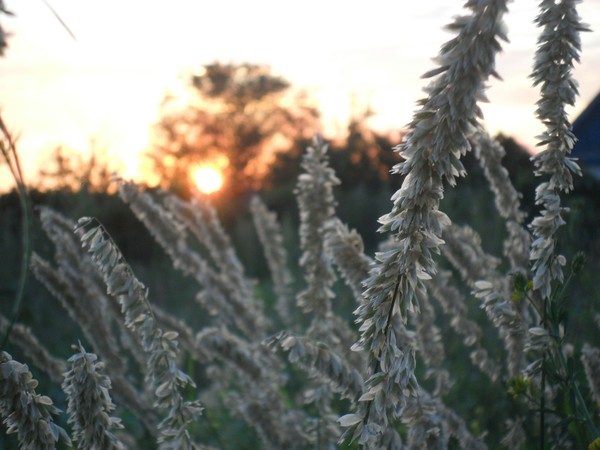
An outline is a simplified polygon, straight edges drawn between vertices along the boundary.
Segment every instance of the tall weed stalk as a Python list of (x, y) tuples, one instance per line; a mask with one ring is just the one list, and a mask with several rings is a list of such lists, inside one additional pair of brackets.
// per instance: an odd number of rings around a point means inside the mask
[(22, 250), (19, 276), (9, 324), (3, 335), (0, 347), (0, 351), (4, 350), (10, 337), (14, 324), (18, 318), (22, 300), (24, 296), (29, 271), (29, 267), (32, 253), (32, 215), (30, 199), (21, 167), (20, 161), (15, 142), (7, 127), (0, 116), (0, 150), (12, 176), (16, 184), (22, 213)]

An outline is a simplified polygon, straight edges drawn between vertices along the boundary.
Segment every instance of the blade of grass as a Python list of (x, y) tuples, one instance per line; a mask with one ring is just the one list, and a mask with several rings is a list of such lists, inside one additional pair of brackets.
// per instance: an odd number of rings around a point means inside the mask
[(22, 243), (23, 249), (18, 286), (11, 315), (10, 323), (0, 345), (0, 351), (4, 350), (8, 342), (13, 327), (18, 317), (26, 285), (32, 251), (31, 244), (32, 240), (31, 227), (31, 209), (29, 195), (25, 183), (15, 143), (4, 122), (0, 116), (0, 131), (5, 142), (0, 142), (0, 148), (3, 156), (16, 183), (22, 212)]
[(71, 37), (74, 41), (77, 41), (75, 34), (72, 31), (56, 11), (47, 0), (42, 0), (43, 2), (48, 8), (54, 16), (59, 22)]

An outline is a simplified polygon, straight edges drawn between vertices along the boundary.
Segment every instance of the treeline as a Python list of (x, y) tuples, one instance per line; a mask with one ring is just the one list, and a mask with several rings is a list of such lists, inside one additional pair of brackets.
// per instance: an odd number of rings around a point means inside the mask
[[(387, 211), (391, 194), (397, 189), (402, 180), (399, 176), (389, 176), (388, 170), (399, 157), (392, 149), (395, 143), (385, 136), (372, 132), (360, 122), (350, 123), (348, 137), (343, 141), (331, 142), (329, 153), (331, 165), (341, 182), (334, 190), (338, 203), (338, 214), (342, 220), (362, 235), (368, 253), (373, 253), (381, 238), (377, 233), (377, 219)], [(150, 267), (159, 264), (164, 255), (141, 223), (135, 219), (129, 210), (115, 195), (83, 188), (78, 191), (69, 190), (31, 191), (33, 207), (44, 205), (54, 208), (73, 218), (84, 216), (97, 217), (105, 224), (124, 253), (133, 264)], [(457, 187), (445, 193), (444, 208), (455, 223), (471, 223), (474, 229), (483, 234), (494, 233), (499, 239), (488, 239), (488, 244), (502, 242), (503, 225), (494, 212), (493, 195), (474, 156), (469, 153), (463, 161), (469, 175)], [(566, 228), (561, 231), (564, 235), (564, 250), (569, 256), (579, 250), (585, 251), (592, 266), (600, 259), (600, 241), (596, 232), (597, 225), (600, 221), (600, 184), (590, 175), (575, 179), (575, 190), (566, 200), (566, 205), (570, 210)], [(280, 154), (263, 182), (260, 193), (267, 205), (280, 219), (293, 254), (293, 247), (297, 247), (298, 208), (294, 196), (294, 188), (301, 169), (301, 155), (291, 152)], [(248, 208), (249, 200), (257, 191), (249, 189), (236, 195), (222, 195), (214, 197), (213, 202), (250, 275), (259, 278), (266, 275), (267, 269), (260, 253)], [(0, 197), (0, 248), (8, 264), (0, 274), (0, 291), (7, 306), (15, 288), (20, 256), (20, 207), (18, 194), (14, 191)], [(536, 181), (533, 175), (529, 154), (511, 138), (498, 136), (507, 153), (503, 161), (518, 191), (527, 194), (522, 200), (522, 209), (531, 217), (536, 210), (533, 194)], [(42, 254), (48, 246), (36, 220), (33, 247)], [(502, 248), (487, 248), (494, 253), (500, 253)]]

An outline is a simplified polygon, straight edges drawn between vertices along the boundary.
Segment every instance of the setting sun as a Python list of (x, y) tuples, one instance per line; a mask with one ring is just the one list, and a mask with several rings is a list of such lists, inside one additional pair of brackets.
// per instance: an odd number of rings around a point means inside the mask
[(196, 168), (193, 172), (193, 178), (197, 187), (202, 193), (209, 194), (218, 191), (222, 187), (223, 179), (221, 172), (217, 168), (210, 166), (203, 166)]

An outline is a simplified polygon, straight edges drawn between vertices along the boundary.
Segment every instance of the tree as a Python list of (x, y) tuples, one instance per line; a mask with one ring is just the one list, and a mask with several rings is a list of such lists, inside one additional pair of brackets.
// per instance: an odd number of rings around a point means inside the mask
[[(399, 188), (399, 181), (390, 177), (389, 168), (401, 160), (398, 153), (393, 151), (394, 146), (402, 140), (403, 130), (391, 131), (382, 133), (371, 129), (368, 123), (369, 118), (374, 114), (372, 110), (367, 109), (354, 114), (349, 120), (345, 133), (326, 141), (328, 145), (330, 166), (335, 170), (341, 183), (338, 189), (344, 191), (350, 191), (360, 188), (365, 188), (373, 193), (377, 191), (395, 189)], [(291, 202), (296, 179), (302, 171), (301, 165), (302, 153), (287, 152), (278, 154), (273, 163), (271, 172), (265, 177), (264, 184), (271, 191), (269, 207), (282, 206)], [(310, 145), (310, 141), (305, 141), (302, 146), (306, 147)]]
[(402, 140), (403, 131), (399, 130), (395, 133), (382, 133), (375, 131), (369, 127), (368, 121), (375, 113), (369, 108), (356, 114), (351, 118), (347, 126), (346, 136), (343, 141), (339, 140), (332, 145), (331, 158), (331, 165), (336, 171), (345, 189), (352, 189), (359, 185), (363, 185), (373, 190), (383, 189), (385, 183), (390, 181), (390, 176), (389, 168), (400, 161), (398, 153), (393, 151), (394, 146)]
[(156, 172), (161, 178), (161, 186), (175, 191), (184, 196), (190, 195), (191, 168), (203, 164), (216, 166), (223, 172), (224, 184), (223, 189), (232, 195), (260, 187), (269, 164), (278, 152), (291, 150), (299, 140), (314, 135), (318, 127), (318, 112), (305, 95), (291, 92), (289, 83), (284, 79), (271, 73), (269, 67), (249, 64), (227, 64), (213, 63), (203, 67), (200, 72), (191, 76), (188, 87), (192, 95), (190, 100), (182, 104), (182, 100), (174, 96), (167, 96), (162, 104), (161, 118), (156, 126), (153, 146), (148, 155)]
[(74, 192), (82, 190), (93, 192), (111, 192), (112, 173), (119, 171), (119, 166), (108, 161), (106, 149), (100, 147), (92, 140), (90, 153), (87, 157), (72, 149), (59, 146), (54, 149), (47, 164), (38, 172), (38, 181), (35, 187), (41, 190), (62, 190)]

